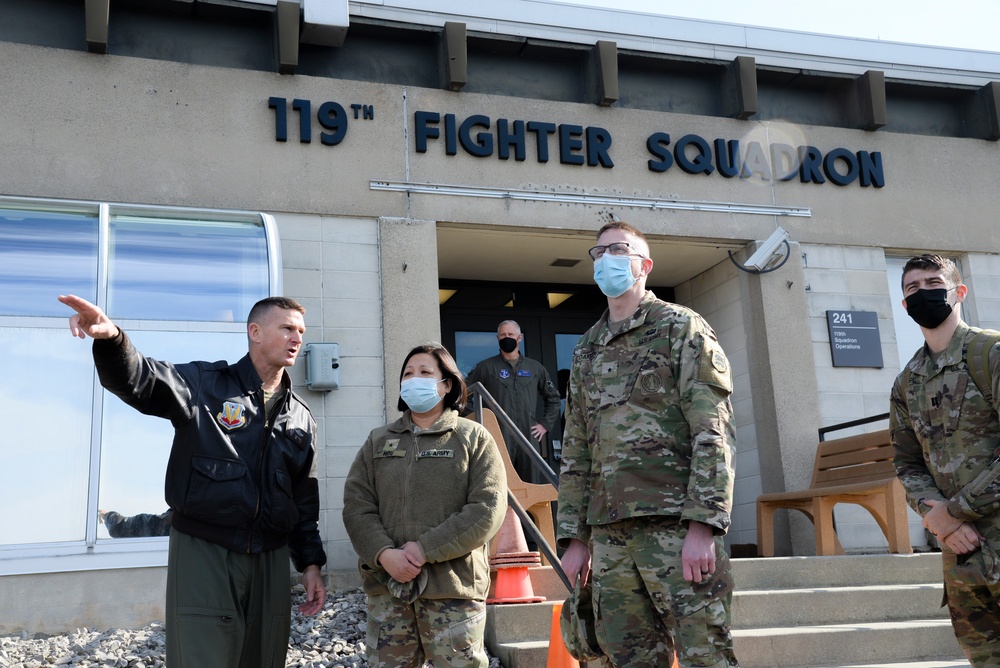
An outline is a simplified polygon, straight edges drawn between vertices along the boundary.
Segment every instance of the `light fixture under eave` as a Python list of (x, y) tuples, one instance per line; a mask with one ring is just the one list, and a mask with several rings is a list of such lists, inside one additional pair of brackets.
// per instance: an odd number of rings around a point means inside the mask
[(551, 262), (549, 266), (555, 267), (566, 268), (571, 268), (575, 266), (580, 263), (580, 259), (562, 258), (558, 258)]
[(512, 298), (510, 301), (505, 304), (504, 303), (504, 308), (513, 308), (514, 306), (514, 301)]
[(549, 292), (547, 295), (549, 307), (550, 309), (554, 309), (564, 302), (568, 299), (574, 296), (574, 293), (561, 293)]
[(452, 297), (459, 291), (455, 289), (439, 289), (439, 305), (443, 305)]

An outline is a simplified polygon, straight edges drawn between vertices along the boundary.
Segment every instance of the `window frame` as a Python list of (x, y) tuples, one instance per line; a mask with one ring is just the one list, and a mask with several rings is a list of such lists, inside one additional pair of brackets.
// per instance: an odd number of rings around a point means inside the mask
[[(136, 538), (112, 540), (98, 539), (97, 515), (100, 489), (100, 462), (103, 444), (102, 437), (105, 390), (101, 387), (95, 371), (93, 375), (89, 463), (87, 486), (87, 524), (84, 540), (21, 544), (0, 544), (0, 576), (166, 566), (168, 540), (164, 537)], [(113, 215), (131, 215), (152, 218), (159, 217), (211, 222), (259, 224), (263, 227), (267, 269), (266, 296), (281, 295), (283, 290), (280, 242), (276, 222), (270, 214), (254, 211), (137, 204), (4, 196), (0, 195), (0, 209), (18, 207), (43, 211), (47, 209), (91, 214), (98, 212), (97, 305), (106, 310), (109, 291), (110, 224)], [(115, 322), (130, 331), (160, 331), (242, 333), (246, 331), (246, 322), (163, 320), (121, 318)], [(0, 316), (0, 327), (51, 329), (66, 329), (67, 317), (51, 316)]]

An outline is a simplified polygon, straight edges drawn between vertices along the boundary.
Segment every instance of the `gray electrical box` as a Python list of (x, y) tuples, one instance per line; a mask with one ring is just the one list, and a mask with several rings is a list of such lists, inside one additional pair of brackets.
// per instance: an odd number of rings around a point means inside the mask
[(339, 388), (339, 347), (337, 343), (306, 343), (305, 348), (306, 375), (305, 384), (308, 389), (316, 391), (329, 391)]

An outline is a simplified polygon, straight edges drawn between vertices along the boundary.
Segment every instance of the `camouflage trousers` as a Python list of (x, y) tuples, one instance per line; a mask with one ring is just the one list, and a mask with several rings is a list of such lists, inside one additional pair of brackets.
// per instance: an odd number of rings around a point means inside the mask
[(428, 600), (418, 599), (409, 605), (390, 594), (368, 596), (367, 657), (370, 666), (382, 668), (421, 668), (426, 660), (432, 666), (462, 668), (487, 668), (488, 659), (484, 646), (486, 607), (485, 602), (462, 599)]
[(733, 585), (729, 560), (720, 537), (716, 537), (716, 572), (698, 585), (684, 580), (681, 555), (686, 529), (676, 518), (645, 517), (592, 527), (592, 573), (596, 636), (601, 647), (615, 666), (670, 666), (675, 650), (681, 667), (728, 668), (739, 666), (733, 651), (730, 608)]
[(942, 554), (945, 585), (945, 596), (955, 634), (970, 663), (976, 668), (1000, 668), (1000, 583), (993, 582), (983, 572), (989, 572), (990, 564), (983, 564), (984, 556), (987, 561), (996, 559), (996, 553), (987, 546), (987, 550), (980, 550), (965, 557), (958, 557), (946, 550)]

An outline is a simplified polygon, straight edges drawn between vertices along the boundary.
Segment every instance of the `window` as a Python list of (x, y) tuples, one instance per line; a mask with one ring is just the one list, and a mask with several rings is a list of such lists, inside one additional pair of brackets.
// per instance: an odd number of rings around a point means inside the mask
[(97, 283), (98, 219), (96, 207), (89, 211), (71, 208), (40, 210), (13, 205), (5, 207), (0, 200), (0, 315), (60, 315), (65, 309), (52, 296), (64, 292), (70, 292), (96, 302)]
[(122, 215), (112, 215), (110, 223), (110, 247), (108, 313), (112, 318), (167, 319), (234, 322), (243, 319), (260, 296), (267, 294), (268, 277), (263, 225), (252, 225), (245, 222), (228, 222)]
[(173, 431), (168, 421), (139, 414), (99, 387), (89, 343), (70, 336), (66, 322), (72, 312), (56, 300), (58, 294), (74, 293), (100, 305), (149, 357), (181, 362), (197, 359), (236, 361), (246, 353), (245, 317), (256, 300), (280, 292), (280, 261), (273, 221), (264, 214), (0, 198), (0, 342), (5, 352), (6, 386), (0, 388), (0, 401), (11, 418), (0, 452), (0, 567), (0, 574), (39, 570), (37, 557), (79, 555), (69, 569), (91, 567), (79, 561), (97, 555), (114, 568), (116, 556), (142, 550), (163, 553), (167, 542), (162, 538), (112, 539), (98, 519), (98, 510), (114, 510), (125, 515), (163, 512), (163, 476)]

